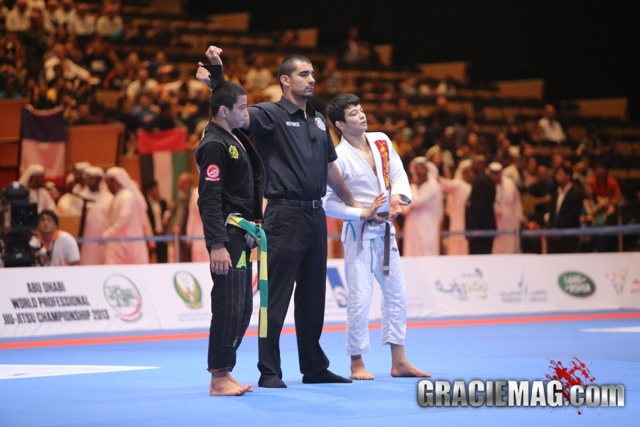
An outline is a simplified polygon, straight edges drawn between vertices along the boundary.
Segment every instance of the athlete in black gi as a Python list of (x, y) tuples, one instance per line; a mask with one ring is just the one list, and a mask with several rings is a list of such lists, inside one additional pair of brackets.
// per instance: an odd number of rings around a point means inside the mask
[[(350, 383), (350, 380), (337, 375), (328, 370), (329, 362), (319, 343), (324, 320), (326, 284), (327, 234), (326, 216), (321, 201), (328, 183), (347, 205), (359, 206), (346, 187), (337, 168), (331, 163), (337, 158), (326, 119), (307, 102), (313, 95), (315, 81), (312, 62), (304, 56), (294, 55), (284, 59), (279, 68), (278, 77), (284, 95), (280, 101), (260, 103), (249, 108), (249, 119), (244, 125), (254, 139), (265, 166), (267, 181), (265, 193), (268, 203), (265, 213), (265, 231), (268, 237), (269, 249), (268, 268), (269, 272), (268, 337), (259, 339), (259, 358), (258, 367), (261, 373), (259, 387), (286, 388), (282, 376), (279, 339), (292, 294), (294, 294), (294, 312), (300, 369), (303, 383)], [(197, 75), (198, 79), (213, 86), (224, 79), (222, 71), (221, 49), (211, 45), (205, 54), (213, 66), (208, 71), (200, 67)]]
[(264, 170), (259, 156), (249, 138), (239, 129), (248, 117), (246, 91), (238, 84), (223, 82), (213, 90), (210, 97), (211, 117), (195, 155), (199, 171), (199, 194), (198, 205), (203, 224), (206, 244), (210, 254), (210, 263), (213, 286), (211, 293), (211, 307), (212, 315), (209, 340), (208, 359), (208, 370), (212, 373), (210, 395), (241, 395), (251, 390), (251, 385), (241, 385), (230, 374), (236, 363), (236, 352), (248, 327), (253, 307), (251, 283), (252, 277), (251, 248), (244, 230), (227, 223), (227, 217), (231, 214), (236, 214), (249, 221), (262, 220), (262, 199)]

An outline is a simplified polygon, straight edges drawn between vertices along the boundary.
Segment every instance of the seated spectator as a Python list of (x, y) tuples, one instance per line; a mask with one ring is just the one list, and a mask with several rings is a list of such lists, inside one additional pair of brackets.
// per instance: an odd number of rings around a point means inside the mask
[(59, 229), (59, 219), (55, 212), (51, 210), (43, 210), (39, 215), (39, 219), (36, 234), (42, 245), (40, 250), (37, 255), (37, 261), (40, 266), (63, 266), (76, 265), (80, 263), (80, 251), (76, 240), (70, 233)]
[(155, 79), (151, 78), (147, 69), (141, 68), (137, 73), (137, 78), (128, 84), (126, 90), (126, 94), (131, 100), (143, 93), (151, 92), (151, 91), (159, 86), (159, 83)]
[(566, 141), (566, 136), (562, 126), (557, 119), (557, 114), (554, 106), (548, 103), (544, 108), (544, 115), (538, 122), (539, 138), (541, 142), (550, 142), (560, 144)]
[(6, 31), (19, 33), (27, 30), (30, 26), (30, 17), (31, 13), (28, 2), (27, 0), (16, 0), (13, 8), (6, 14), (5, 23)]
[(98, 18), (96, 22), (96, 32), (99, 36), (114, 40), (118, 40), (123, 38), (124, 23), (122, 18), (119, 14), (119, 9), (117, 5), (113, 4), (107, 4), (103, 9), (102, 13)]
[(245, 88), (249, 91), (261, 91), (268, 87), (271, 83), (275, 81), (275, 77), (270, 69), (266, 67), (265, 59), (264, 55), (257, 55), (254, 60), (252, 66), (247, 71), (245, 75)]
[(609, 171), (603, 162), (597, 162), (594, 167), (594, 175), (587, 179), (587, 184), (593, 187), (597, 196), (607, 201), (607, 205), (606, 214), (609, 219), (608, 224), (615, 224), (615, 218), (614, 213), (617, 212), (617, 206), (622, 200), (622, 193), (617, 179), (609, 175)]
[(83, 46), (95, 35), (96, 17), (90, 13), (89, 5), (85, 3), (80, 3), (76, 9), (76, 14), (70, 17), (67, 28), (70, 34), (75, 35), (80, 46)]
[(53, 54), (50, 58), (46, 60), (44, 64), (45, 74), (45, 79), (49, 82), (54, 80), (56, 76), (56, 72), (53, 68), (59, 64), (62, 68), (62, 76), (69, 81), (73, 81), (77, 79), (82, 80), (89, 80), (91, 76), (90, 72), (67, 57), (67, 53), (63, 44), (58, 43), (54, 45), (52, 50)]

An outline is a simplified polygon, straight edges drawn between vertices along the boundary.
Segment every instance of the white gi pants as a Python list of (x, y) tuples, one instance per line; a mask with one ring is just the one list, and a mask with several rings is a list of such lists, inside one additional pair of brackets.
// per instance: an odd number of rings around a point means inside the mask
[(382, 298), (381, 306), (382, 318), (382, 344), (404, 345), (406, 332), (407, 294), (395, 236), (391, 237), (391, 247), (389, 263), (390, 273), (387, 277), (383, 275), (384, 236), (371, 239), (365, 239), (362, 246), (359, 239), (355, 239), (349, 234), (343, 241), (345, 254), (345, 270), (348, 292), (347, 317), (347, 352), (349, 356), (360, 355), (370, 350), (370, 341), (368, 323), (373, 293), (374, 277), (381, 286)]

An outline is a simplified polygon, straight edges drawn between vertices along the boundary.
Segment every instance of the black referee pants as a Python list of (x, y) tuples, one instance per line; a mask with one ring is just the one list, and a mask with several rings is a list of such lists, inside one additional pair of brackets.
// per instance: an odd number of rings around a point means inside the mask
[(294, 295), (294, 313), (300, 370), (303, 375), (314, 375), (328, 368), (329, 362), (319, 343), (324, 321), (326, 285), (327, 234), (326, 216), (323, 208), (314, 209), (271, 204), (266, 207), (264, 228), (267, 236), (268, 248), (269, 299), (268, 304), (268, 334), (266, 338), (259, 338), (259, 357), (258, 368), (263, 376), (276, 376), (282, 379), (279, 339), (292, 294)]

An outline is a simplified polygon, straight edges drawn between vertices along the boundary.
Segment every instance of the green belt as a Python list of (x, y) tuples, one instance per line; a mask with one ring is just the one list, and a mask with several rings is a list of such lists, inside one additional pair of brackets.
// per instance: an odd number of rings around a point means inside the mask
[(242, 229), (252, 236), (258, 244), (258, 287), (260, 294), (259, 332), (259, 337), (264, 339), (267, 335), (267, 322), (268, 290), (267, 257), (267, 239), (264, 230), (252, 222), (248, 221), (240, 216), (230, 215), (227, 219), (227, 224), (233, 225)]

